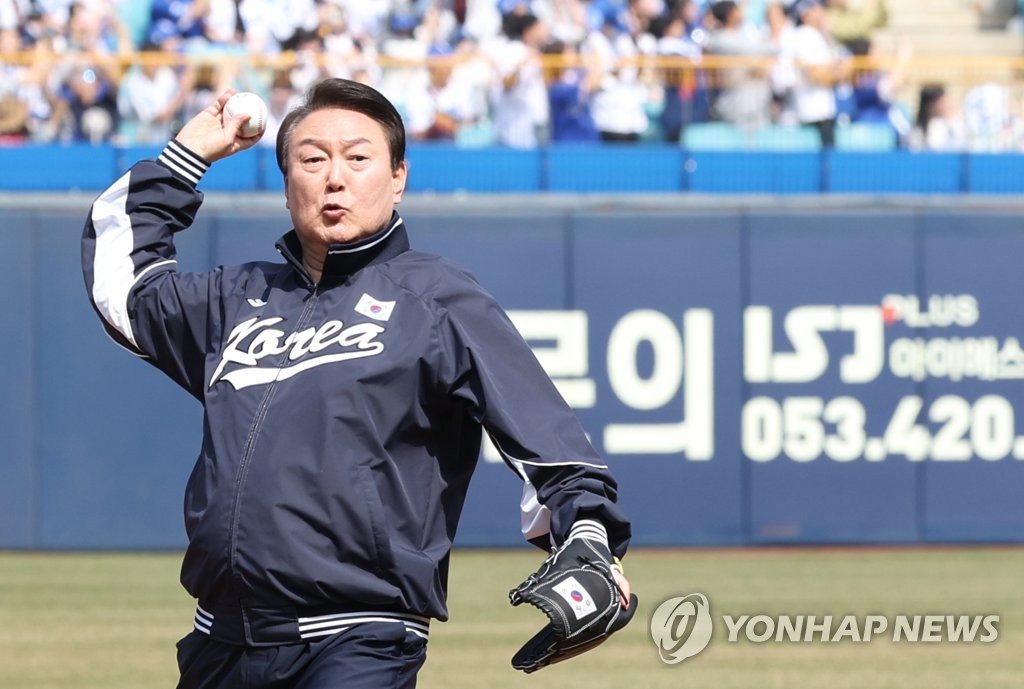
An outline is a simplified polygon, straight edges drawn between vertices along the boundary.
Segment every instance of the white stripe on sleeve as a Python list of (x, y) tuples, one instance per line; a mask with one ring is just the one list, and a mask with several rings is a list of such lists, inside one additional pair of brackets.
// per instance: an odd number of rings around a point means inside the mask
[(127, 307), (127, 298), (135, 279), (135, 269), (132, 257), (134, 239), (126, 208), (131, 173), (127, 172), (120, 178), (93, 203), (92, 222), (96, 234), (95, 253), (93, 260), (93, 275), (92, 298), (99, 312), (108, 323), (137, 347), (132, 330)]
[(162, 163), (188, 181), (194, 186), (198, 184), (202, 177), (209, 169), (210, 165), (176, 141), (172, 139), (158, 156), (158, 161)]
[(528, 541), (550, 533), (550, 526), (551, 514), (549, 509), (539, 503), (535, 486), (526, 478), (523, 472), (524, 485), (520, 508), (521, 512), (521, 527), (524, 538)]
[(513, 457), (503, 449), (497, 439), (491, 436), (493, 444), (507, 464), (515, 470), (524, 482), (520, 505), (521, 513), (521, 529), (525, 540), (530, 541), (538, 537), (550, 534), (550, 528), (551, 515), (550, 510), (539, 502), (536, 488), (531, 482), (524, 468), (524, 463)]
[(566, 540), (568, 542), (579, 538), (590, 539), (601, 543), (608, 547), (608, 539), (606, 527), (601, 522), (591, 519), (579, 519), (574, 523)]

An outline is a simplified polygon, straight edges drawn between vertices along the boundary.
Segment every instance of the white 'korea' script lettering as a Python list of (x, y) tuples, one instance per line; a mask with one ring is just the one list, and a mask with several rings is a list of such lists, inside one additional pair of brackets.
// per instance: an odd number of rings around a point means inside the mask
[[(271, 327), (285, 320), (279, 317), (259, 319), (254, 317), (237, 325), (230, 333), (220, 362), (210, 381), (210, 388), (220, 380), (228, 381), (236, 390), (286, 379), (307, 370), (331, 363), (375, 356), (384, 351), (384, 344), (374, 339), (386, 329), (378, 324), (362, 323), (346, 327), (342, 321), (330, 320), (317, 327), (312, 327), (288, 334), (281, 330)], [(270, 356), (286, 354), (288, 362), (298, 363), (270, 368), (259, 367), (260, 360)], [(225, 373), (225, 369), (230, 363), (240, 366)], [(334, 350), (318, 356), (306, 356)]]

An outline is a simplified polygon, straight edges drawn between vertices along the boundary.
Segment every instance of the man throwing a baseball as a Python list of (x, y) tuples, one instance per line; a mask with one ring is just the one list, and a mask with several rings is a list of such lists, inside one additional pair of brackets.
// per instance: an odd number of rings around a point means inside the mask
[(523, 484), (522, 525), (525, 538), (551, 552), (538, 571), (509, 593), (512, 604), (529, 602), (547, 613), (549, 623), (514, 656), (513, 666), (529, 672), (594, 647), (627, 622), (637, 606), (616, 558), (625, 555), (631, 527), (616, 504), (616, 482), (508, 317), (469, 274), (440, 258), (411, 250), (403, 219), (394, 211), (406, 187), (405, 132), (396, 109), (374, 89), (351, 81), (331, 79), (315, 84), (282, 124), (275, 147), (293, 227), (277, 244), (283, 263), (257, 262), (195, 274), (176, 272), (173, 236), (191, 225), (204, 196), (196, 188), (211, 163), (253, 146), (260, 136), (243, 137), (247, 116), (224, 116), (228, 92), (186, 124), (155, 161), (141, 161), (98, 197), (91, 209), (82, 241), (87, 291), (107, 333), (123, 346), (151, 362), (204, 405), (203, 445), (186, 490), (185, 517), (188, 542), (181, 583), (198, 602), (193, 631), (177, 644), (181, 689), (377, 689), (412, 686), (424, 659), (431, 619), (446, 620), (447, 570), (459, 518), (484, 429)]

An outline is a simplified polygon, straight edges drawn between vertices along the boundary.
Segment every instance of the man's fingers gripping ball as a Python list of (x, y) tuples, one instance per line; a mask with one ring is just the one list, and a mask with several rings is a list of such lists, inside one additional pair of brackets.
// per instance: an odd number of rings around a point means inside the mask
[(623, 608), (620, 597), (622, 593), (613, 574), (611, 554), (602, 542), (578, 537), (569, 541), (547, 558), (538, 570), (510, 592), (510, 602), (515, 606), (526, 602), (538, 608), (547, 615), (549, 622), (516, 653), (512, 660), (513, 667), (529, 673), (572, 657), (597, 646), (629, 622), (637, 608), (637, 596), (630, 594), (628, 607)]

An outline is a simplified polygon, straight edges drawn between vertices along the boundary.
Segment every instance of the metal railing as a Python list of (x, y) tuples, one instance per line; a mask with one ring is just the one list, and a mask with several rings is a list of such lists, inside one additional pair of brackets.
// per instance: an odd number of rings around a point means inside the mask
[[(426, 78), (432, 73), (450, 72), (470, 60), (490, 61), (482, 52), (430, 57), (422, 60), (402, 60), (383, 54), (370, 58), (345, 59), (325, 53), (284, 52), (274, 55), (255, 55), (213, 50), (190, 54), (136, 51), (108, 54), (77, 52), (58, 53), (39, 49), (0, 55), (4, 82), (0, 95), (17, 99), (20, 85), (34, 83), (53, 100), (57, 99), (55, 88), (74, 73), (92, 69), (95, 78), (106, 78), (116, 87), (131, 68), (168, 65), (177, 69), (186, 88), (207, 88), (214, 91), (229, 85), (266, 94), (275, 86), (289, 89), (294, 70), (376, 81), (397, 69)], [(988, 110), (975, 116), (986, 120), (985, 126), (1010, 132), (997, 147), (989, 145), (987, 150), (1014, 151), (1024, 148), (1024, 58), (974, 55), (912, 56), (883, 55), (848, 58), (833, 69), (833, 86), (840, 90), (856, 85), (859, 79), (886, 74), (899, 77), (890, 102), (900, 109), (911, 124), (918, 115), (922, 88), (940, 84), (956, 110), (968, 105), (969, 94), (978, 87), (989, 86), (988, 99), (980, 98), (980, 105)], [(607, 68), (609, 74), (625, 73), (647, 88), (647, 108), (653, 126), (646, 138), (656, 140), (679, 140), (675, 132), (658, 131), (657, 122), (666, 94), (674, 91), (690, 98), (696, 96), (707, 99), (707, 112), (690, 113), (682, 126), (730, 118), (715, 110), (712, 101), (738, 84), (765, 83), (778, 101), (772, 74), (782, 63), (778, 58), (705, 55), (697, 59), (656, 55), (624, 60)], [(600, 68), (578, 56), (540, 55), (544, 77), (551, 84), (566, 67), (583, 70)], [(493, 142), (485, 136), (475, 142)]]

